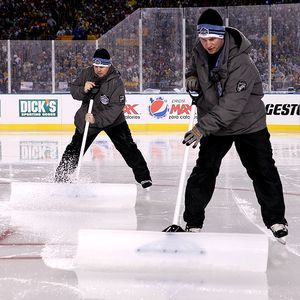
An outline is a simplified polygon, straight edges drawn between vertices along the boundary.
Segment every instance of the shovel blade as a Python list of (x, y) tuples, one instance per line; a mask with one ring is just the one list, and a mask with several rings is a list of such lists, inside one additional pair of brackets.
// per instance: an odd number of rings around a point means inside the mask
[(237, 271), (265, 272), (267, 267), (268, 255), (268, 236), (261, 234), (214, 233), (192, 234), (188, 232), (181, 233), (141, 231), (133, 230), (129, 231), (125, 230), (79, 230), (78, 235), (78, 241), (77, 254), (75, 260), (76, 268), (94, 270), (105, 272), (141, 272), (145, 273), (160, 272), (189, 272), (193, 271), (202, 273), (204, 269), (209, 270), (219, 269)]
[(162, 232), (185, 232), (185, 230), (181, 227), (178, 225), (172, 224), (174, 225), (171, 225), (164, 229)]

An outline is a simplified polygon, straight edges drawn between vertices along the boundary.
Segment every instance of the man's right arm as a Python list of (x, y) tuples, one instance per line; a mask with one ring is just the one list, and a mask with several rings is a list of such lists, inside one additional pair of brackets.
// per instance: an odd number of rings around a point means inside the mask
[(192, 61), (185, 75), (186, 81), (186, 90), (189, 91), (200, 91), (200, 86), (199, 81), (197, 75), (196, 66), (194, 56), (192, 57)]
[(82, 71), (79, 75), (70, 85), (70, 92), (73, 98), (77, 100), (86, 101), (90, 99), (89, 93), (86, 93), (85, 91), (86, 77), (84, 71)]

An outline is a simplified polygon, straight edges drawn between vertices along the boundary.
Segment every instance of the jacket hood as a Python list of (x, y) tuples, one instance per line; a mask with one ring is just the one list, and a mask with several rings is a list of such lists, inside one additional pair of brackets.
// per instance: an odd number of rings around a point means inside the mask
[[(229, 51), (234, 53), (230, 53), (233, 55), (238, 55), (244, 52), (249, 53), (250, 53), (251, 49), (251, 44), (249, 40), (244, 36), (244, 34), (237, 29), (232, 27), (226, 27), (226, 32), (230, 33), (229, 34), (228, 41), (229, 39)], [(226, 39), (226, 34), (225, 37)]]

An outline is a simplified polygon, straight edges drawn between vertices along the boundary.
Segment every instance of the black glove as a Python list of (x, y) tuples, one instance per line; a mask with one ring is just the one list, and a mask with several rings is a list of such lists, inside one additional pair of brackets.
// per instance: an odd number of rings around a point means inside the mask
[(186, 90), (189, 91), (199, 91), (200, 89), (200, 87), (198, 79), (196, 76), (191, 76), (187, 78), (186, 79)]
[(186, 144), (186, 146), (191, 146), (189, 145), (193, 144), (192, 148), (196, 148), (202, 137), (202, 135), (197, 125), (197, 124), (191, 129), (193, 130), (188, 131), (184, 136), (183, 144)]

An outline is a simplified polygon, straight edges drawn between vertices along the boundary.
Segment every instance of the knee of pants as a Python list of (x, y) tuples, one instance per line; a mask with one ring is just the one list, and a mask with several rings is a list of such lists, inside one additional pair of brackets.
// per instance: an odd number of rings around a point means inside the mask
[(124, 153), (132, 154), (136, 152), (138, 148), (137, 149), (137, 145), (133, 142), (129, 142), (123, 145), (116, 145), (116, 148), (119, 152)]
[(198, 168), (201, 170), (196, 170), (194, 169), (191, 175), (188, 180), (188, 184), (199, 184), (203, 182), (206, 182), (211, 180), (215, 180), (218, 174), (219, 170), (218, 170), (211, 168)]
[(247, 172), (249, 176), (251, 179), (260, 178), (267, 178), (270, 180), (278, 179), (279, 177), (279, 175), (277, 169), (274, 165), (260, 165), (255, 168), (250, 167), (250, 168), (247, 169)]

